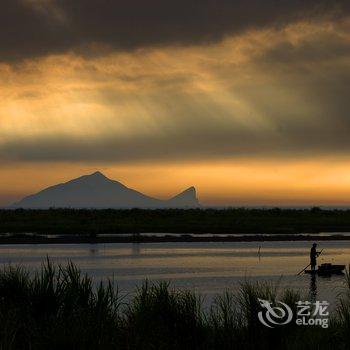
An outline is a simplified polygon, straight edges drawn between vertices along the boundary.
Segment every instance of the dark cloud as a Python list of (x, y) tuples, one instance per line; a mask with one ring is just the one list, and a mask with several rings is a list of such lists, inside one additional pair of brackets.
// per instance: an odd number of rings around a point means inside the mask
[(69, 137), (28, 139), (16, 140), (8, 142), (0, 148), (0, 158), (5, 160), (28, 161), (75, 161), (94, 162), (98, 161), (109, 162), (127, 162), (154, 160), (169, 161), (220, 158), (240, 156), (249, 153), (259, 154), (270, 153), (274, 147), (273, 140), (264, 135), (234, 132), (229, 132), (222, 131), (218, 132), (184, 133), (171, 137), (161, 136), (142, 136), (131, 139), (123, 139), (116, 137), (104, 137), (99, 139), (89, 140)]
[(248, 157), (279, 158), (284, 157), (288, 158), (317, 156), (322, 155), (347, 155), (350, 150), (350, 141), (348, 137), (350, 122), (343, 129), (325, 131), (322, 127), (318, 128), (311, 125), (307, 126), (300, 124), (293, 125), (286, 123), (284, 128), (282, 124), (276, 131), (269, 133), (262, 133), (237, 130), (204, 131), (180, 133), (171, 137), (163, 136), (140, 136), (129, 139), (125, 139), (114, 136), (91, 139), (82, 139), (71, 137), (25, 139), (9, 141), (0, 148), (0, 157), (3, 161), (42, 162), (50, 161), (131, 163), (137, 161), (151, 161), (202, 160)]
[(259, 59), (261, 63), (265, 57), (265, 62), (270, 65), (271, 63), (280, 64), (287, 68), (289, 63), (294, 65), (299, 62), (302, 64), (318, 63), (321, 61), (346, 58), (350, 55), (350, 47), (349, 43), (333, 33), (332, 34), (322, 35), (318, 37), (312, 37), (307, 40), (305, 40), (301, 43), (295, 44), (289, 41), (285, 41), (262, 53)]
[(318, 18), (326, 16), (341, 16), (349, 12), (350, 4), (345, 0), (278, 0), (201, 0), (114, 0), (2, 0), (0, 6), (0, 60), (12, 60), (25, 57), (32, 57), (69, 50), (85, 50), (93, 44), (99, 44), (118, 49), (132, 49), (152, 45), (204, 43), (218, 40), (226, 35), (240, 32), (246, 29), (274, 25), (283, 25), (291, 21), (303, 18)]

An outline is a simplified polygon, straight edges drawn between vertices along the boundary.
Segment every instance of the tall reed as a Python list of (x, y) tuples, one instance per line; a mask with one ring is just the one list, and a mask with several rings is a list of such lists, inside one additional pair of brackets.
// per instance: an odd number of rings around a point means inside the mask
[(215, 297), (209, 309), (204, 308), (202, 298), (193, 292), (175, 290), (166, 282), (152, 283), (145, 281), (141, 287), (137, 289), (135, 296), (126, 303), (120, 296), (114, 282), (109, 280), (96, 285), (90, 277), (82, 273), (72, 262), (65, 266), (53, 265), (48, 259), (34, 275), (19, 266), (4, 266), (0, 272), (0, 349), (136, 349), (175, 349), (221, 349), (348, 349), (350, 345), (350, 277), (348, 271), (345, 279), (346, 287), (331, 318), (330, 328), (296, 326), (294, 322), (284, 326), (273, 328), (266, 327), (258, 320), (258, 313), (263, 310), (258, 298), (274, 301), (279, 299), (295, 310), (296, 301), (301, 299), (299, 294), (290, 290), (280, 290), (278, 286), (265, 283), (256, 283), (244, 282), (237, 293), (226, 291)]

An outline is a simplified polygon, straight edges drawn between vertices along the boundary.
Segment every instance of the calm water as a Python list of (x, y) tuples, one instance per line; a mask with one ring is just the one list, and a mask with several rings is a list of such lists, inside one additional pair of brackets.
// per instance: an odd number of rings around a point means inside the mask
[[(65, 263), (71, 260), (83, 270), (92, 276), (96, 282), (102, 279), (113, 278), (117, 283), (122, 294), (130, 296), (135, 292), (135, 287), (141, 284), (146, 278), (153, 281), (165, 280), (170, 281), (175, 288), (184, 288), (194, 290), (200, 293), (205, 297), (205, 301), (209, 302), (214, 295), (227, 289), (235, 291), (243, 280), (257, 281), (262, 280), (278, 283), (282, 287), (289, 287), (299, 290), (306, 296), (311, 292), (317, 295), (317, 300), (327, 300), (333, 303), (336, 299), (337, 294), (341, 291), (344, 279), (341, 275), (328, 278), (317, 277), (316, 281), (312, 281), (309, 275), (295, 276), (308, 262), (308, 256), (311, 242), (225, 242), (223, 243), (158, 243), (136, 244), (90, 244), (4, 245), (0, 247), (0, 264), (20, 264), (33, 271), (39, 267), (47, 255), (56, 263)], [(319, 243), (319, 249), (324, 249), (318, 263), (327, 262), (347, 265), (350, 261), (350, 242), (329, 241)], [(257, 249), (261, 245), (260, 256)]]

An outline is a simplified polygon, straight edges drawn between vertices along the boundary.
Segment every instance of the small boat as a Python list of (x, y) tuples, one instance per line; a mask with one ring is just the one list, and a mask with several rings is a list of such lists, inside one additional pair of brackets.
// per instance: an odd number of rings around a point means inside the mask
[(345, 265), (334, 265), (330, 263), (324, 263), (319, 266), (317, 270), (305, 270), (305, 273), (312, 274), (317, 274), (323, 276), (329, 276), (333, 274), (341, 275), (344, 274)]

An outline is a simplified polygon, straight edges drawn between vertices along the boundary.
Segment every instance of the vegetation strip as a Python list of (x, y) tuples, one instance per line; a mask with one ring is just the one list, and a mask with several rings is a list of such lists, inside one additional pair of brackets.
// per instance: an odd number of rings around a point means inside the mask
[(209, 308), (205, 309), (202, 304), (203, 298), (191, 291), (173, 290), (166, 282), (152, 284), (147, 281), (127, 300), (121, 296), (114, 281), (104, 281), (96, 286), (90, 277), (81, 273), (78, 268), (71, 263), (66, 266), (55, 266), (48, 261), (33, 275), (20, 266), (5, 266), (0, 272), (0, 349), (7, 349), (185, 349), (347, 349), (350, 345), (350, 276), (346, 274), (344, 291), (340, 297), (336, 308), (330, 316), (329, 329), (318, 326), (299, 326), (294, 322), (274, 328), (268, 328), (259, 321), (258, 313), (263, 309), (258, 298), (274, 301), (279, 300), (287, 304), (294, 311), (296, 307), (296, 303), (301, 297), (297, 292), (290, 290), (279, 290), (276, 286), (261, 282), (253, 283), (244, 282), (236, 294), (226, 291), (216, 297)]

